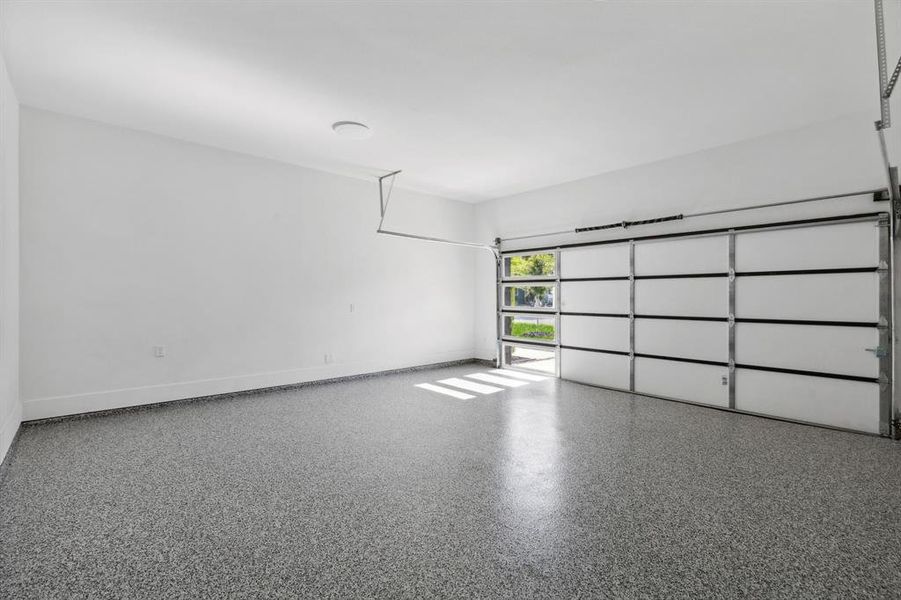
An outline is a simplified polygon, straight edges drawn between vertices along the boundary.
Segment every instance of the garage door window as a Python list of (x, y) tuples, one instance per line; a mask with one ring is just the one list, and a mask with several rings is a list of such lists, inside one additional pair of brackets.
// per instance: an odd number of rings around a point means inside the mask
[(516, 308), (536, 310), (553, 310), (555, 307), (556, 285), (505, 285), (503, 288), (503, 304), (505, 308)]
[(556, 342), (556, 317), (530, 314), (503, 314), (503, 332), (505, 338), (515, 338), (530, 341), (548, 343)]
[(527, 279), (554, 278), (556, 271), (556, 262), (554, 253), (538, 253), (536, 254), (515, 255), (505, 256), (504, 261), (504, 279)]

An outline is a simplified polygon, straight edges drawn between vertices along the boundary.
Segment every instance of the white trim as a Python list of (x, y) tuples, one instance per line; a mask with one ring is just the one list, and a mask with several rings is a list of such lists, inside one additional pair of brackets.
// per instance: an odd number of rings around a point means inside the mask
[(377, 360), (335, 364), (245, 375), (108, 390), (24, 400), (22, 420), (26, 421), (193, 398), (310, 382), (334, 378), (367, 374), (387, 370), (407, 368), (448, 361), (469, 359), (475, 357), (472, 349), (438, 353), (398, 360)]
[(19, 402), (15, 402), (13, 409), (5, 418), (4, 424), (0, 430), (0, 464), (4, 460), (10, 448), (22, 421), (22, 406)]

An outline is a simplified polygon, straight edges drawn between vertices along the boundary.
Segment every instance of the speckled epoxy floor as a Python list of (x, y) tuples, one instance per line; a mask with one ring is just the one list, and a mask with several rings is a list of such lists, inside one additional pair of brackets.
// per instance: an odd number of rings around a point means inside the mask
[(24, 427), (0, 484), (0, 599), (179, 598), (901, 598), (901, 446), (887, 440), (756, 418), (549, 380), (463, 402), (413, 387), (417, 384), (487, 370), (475, 364), (195, 403)]

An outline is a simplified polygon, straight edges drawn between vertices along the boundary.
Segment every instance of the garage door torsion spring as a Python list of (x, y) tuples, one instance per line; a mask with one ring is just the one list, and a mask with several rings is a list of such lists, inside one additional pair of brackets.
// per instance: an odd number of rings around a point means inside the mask
[(578, 233), (601, 230), (619, 228), (623, 228), (623, 229), (638, 225), (654, 224), (668, 221), (683, 220), (683, 215), (681, 214), (669, 216), (635, 221), (623, 221), (621, 222), (590, 227), (576, 228), (574, 232)]

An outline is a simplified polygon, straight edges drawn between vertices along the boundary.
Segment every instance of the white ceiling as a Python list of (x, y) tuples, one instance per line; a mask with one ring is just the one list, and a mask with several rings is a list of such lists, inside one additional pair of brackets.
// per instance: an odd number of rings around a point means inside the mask
[[(662, 159), (868, 109), (877, 117), (873, 5), (869, 0), (828, 1), (614, 2), (106, 2), (1, 0), (3, 48), (20, 103), (247, 153), (360, 177), (403, 168), (398, 185), (469, 201), (478, 201)], [(337, 120), (359, 120), (369, 125), (375, 134), (365, 142), (337, 138), (329, 127)]]

